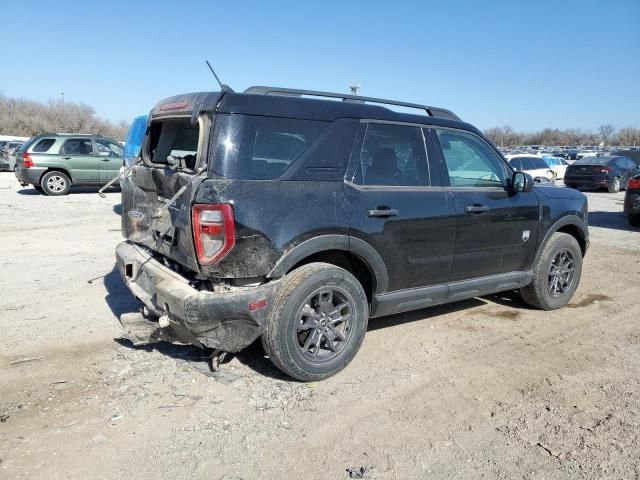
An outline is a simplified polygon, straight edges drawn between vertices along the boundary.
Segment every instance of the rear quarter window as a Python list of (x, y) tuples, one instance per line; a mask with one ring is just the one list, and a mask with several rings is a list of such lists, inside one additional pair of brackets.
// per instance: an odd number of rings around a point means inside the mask
[(260, 116), (238, 115), (220, 115), (217, 120), (217, 126), (215, 138), (216, 148), (216, 170), (226, 176), (258, 180), (279, 178), (320, 135), (328, 122)]
[(44, 153), (48, 152), (55, 142), (55, 139), (43, 139), (39, 141), (38, 141), (34, 147), (32, 148), (32, 152), (40, 153)]

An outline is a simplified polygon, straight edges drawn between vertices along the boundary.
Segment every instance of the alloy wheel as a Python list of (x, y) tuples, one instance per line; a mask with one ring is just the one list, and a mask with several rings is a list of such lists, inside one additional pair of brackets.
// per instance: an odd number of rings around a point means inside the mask
[(548, 286), (549, 292), (552, 297), (560, 297), (564, 295), (570, 290), (575, 276), (575, 260), (572, 253), (568, 249), (563, 249), (554, 256), (549, 269), (548, 280)]
[(66, 187), (66, 181), (63, 177), (56, 175), (52, 175), (47, 180), (47, 186), (49, 190), (55, 193), (59, 193), (63, 191)]
[(342, 352), (350, 339), (354, 310), (354, 303), (347, 292), (337, 287), (323, 287), (309, 295), (298, 312), (295, 335), (296, 345), (307, 359), (315, 363), (325, 363), (333, 359)]

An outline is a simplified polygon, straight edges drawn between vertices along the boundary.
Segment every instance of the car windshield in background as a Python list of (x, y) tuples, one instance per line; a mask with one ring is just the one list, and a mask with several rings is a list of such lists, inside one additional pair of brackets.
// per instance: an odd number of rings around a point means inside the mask
[(574, 165), (606, 165), (612, 159), (609, 157), (586, 157), (575, 162)]
[(533, 157), (529, 157), (528, 160), (529, 165), (531, 169), (547, 169), (548, 167), (547, 163), (542, 159), (540, 158)]

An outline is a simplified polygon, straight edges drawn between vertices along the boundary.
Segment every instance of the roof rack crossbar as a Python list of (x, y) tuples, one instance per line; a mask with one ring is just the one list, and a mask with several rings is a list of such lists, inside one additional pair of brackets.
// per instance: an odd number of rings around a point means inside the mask
[(253, 86), (246, 89), (244, 93), (250, 94), (267, 95), (294, 96), (300, 97), (305, 96), (309, 96), (341, 99), (346, 102), (369, 103), (374, 103), (386, 105), (392, 105), (421, 110), (425, 111), (429, 116), (445, 118), (460, 121), (459, 117), (451, 111), (446, 109), (413, 103), (355, 95), (343, 94), (328, 92), (308, 90), (277, 87), (257, 86)]

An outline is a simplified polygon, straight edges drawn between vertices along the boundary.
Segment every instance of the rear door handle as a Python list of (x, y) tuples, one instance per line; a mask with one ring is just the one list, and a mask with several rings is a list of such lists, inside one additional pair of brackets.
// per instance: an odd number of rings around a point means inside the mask
[(367, 213), (369, 217), (375, 217), (384, 218), (388, 217), (397, 216), (398, 215), (398, 211), (397, 209), (385, 208), (378, 208), (376, 209), (371, 209), (367, 210)]
[(491, 209), (489, 207), (484, 205), (475, 204), (473, 205), (469, 205), (465, 207), (465, 213), (482, 213), (487, 212)]
[(72, 158), (70, 157), (61, 157), (65, 160), (68, 160)]

